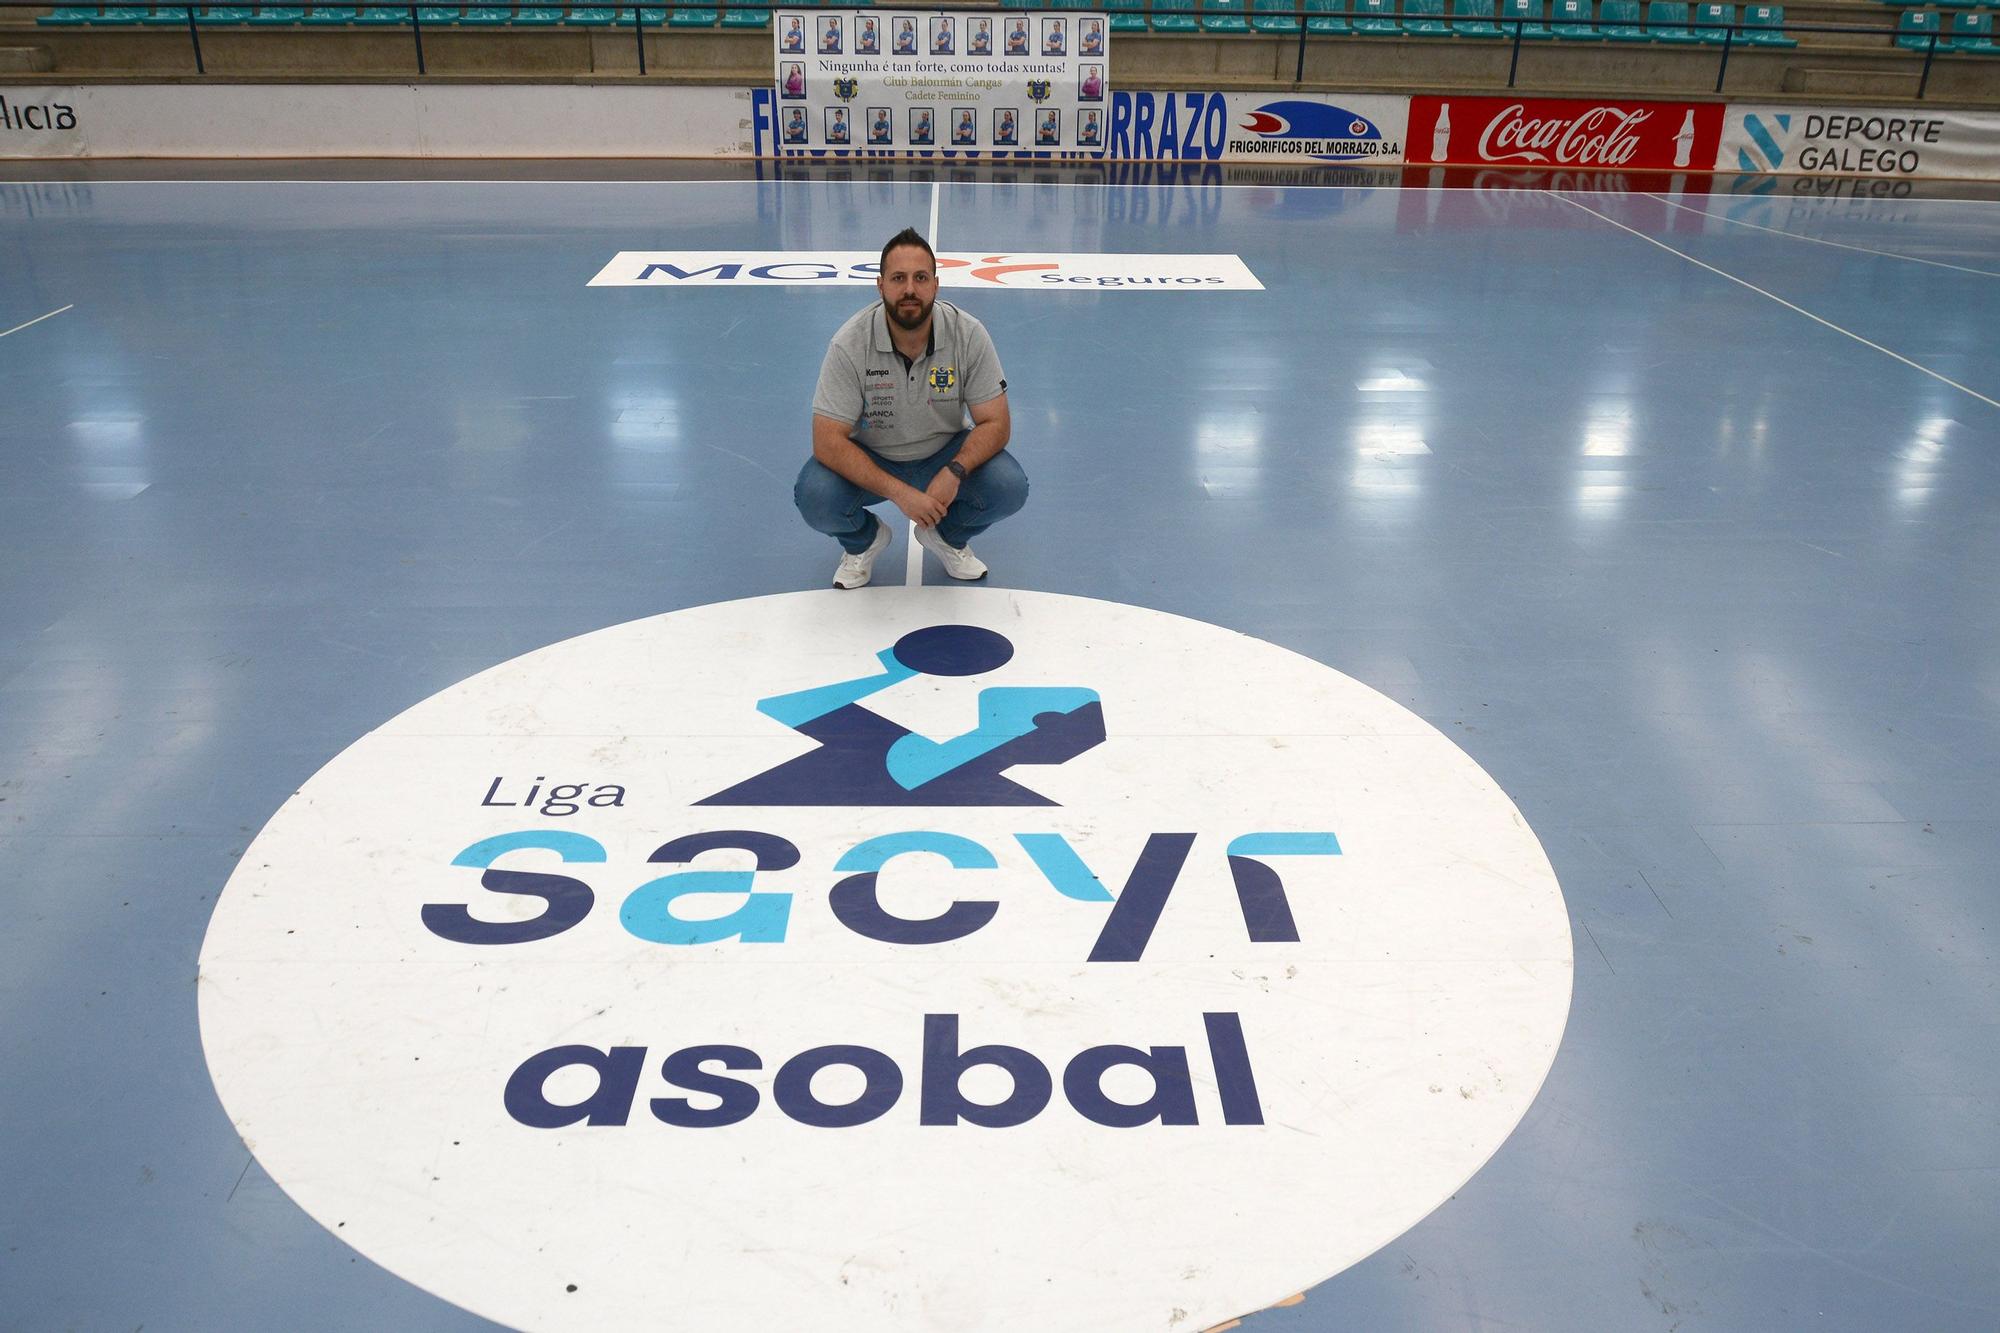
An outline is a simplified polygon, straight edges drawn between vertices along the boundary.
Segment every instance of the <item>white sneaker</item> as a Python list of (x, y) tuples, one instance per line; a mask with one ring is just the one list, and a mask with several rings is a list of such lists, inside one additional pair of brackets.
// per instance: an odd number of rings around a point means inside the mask
[(859, 589), (871, 581), (873, 565), (878, 557), (890, 544), (892, 535), (889, 525), (877, 518), (877, 535), (863, 552), (843, 554), (833, 577), (833, 586), (843, 589)]
[(914, 531), (919, 544), (937, 556), (945, 571), (951, 578), (963, 581), (972, 581), (984, 578), (988, 572), (988, 567), (966, 547), (952, 547), (940, 536), (935, 527), (918, 526)]

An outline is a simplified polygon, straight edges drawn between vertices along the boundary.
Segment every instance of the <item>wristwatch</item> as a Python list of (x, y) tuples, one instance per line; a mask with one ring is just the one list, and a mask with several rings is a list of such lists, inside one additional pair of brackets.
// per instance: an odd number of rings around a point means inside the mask
[(945, 468), (961, 481), (965, 480), (967, 476), (967, 470), (955, 460), (945, 463)]

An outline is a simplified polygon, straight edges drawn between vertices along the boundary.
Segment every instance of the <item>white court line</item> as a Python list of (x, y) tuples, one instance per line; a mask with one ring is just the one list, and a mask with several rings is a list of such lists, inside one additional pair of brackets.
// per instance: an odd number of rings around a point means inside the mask
[(1551, 196), (1580, 209), (1605, 222), (1704, 269), (1761, 295), (1834, 331), (1863, 344), (1999, 410), (2000, 402), (1844, 328), (1745, 280), (1709, 264), (1572, 199), (1551, 192)]
[[(906, 562), (906, 586), (915, 587), (922, 585), (922, 550), (916, 539), (916, 525), (914, 521), (908, 523)], [(938, 244), (941, 186), (939, 182), (933, 181), (929, 220), (928, 238), (934, 253)]]
[(74, 308), (74, 303), (47, 313), (0, 333), (0, 337), (5, 337)]
[(1876, 249), (1807, 236), (1686, 205), (1656, 194), (1641, 192), (1644, 196), (1684, 211), (1800, 241), (1896, 259), (1983, 276), (2000, 277), (2000, 272), (1969, 267)]

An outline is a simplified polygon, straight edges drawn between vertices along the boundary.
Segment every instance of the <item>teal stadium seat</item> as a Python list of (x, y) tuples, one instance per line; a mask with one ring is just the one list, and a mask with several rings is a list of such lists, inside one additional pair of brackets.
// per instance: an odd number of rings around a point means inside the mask
[(512, 18), (512, 7), (490, 6), (483, 6), (462, 10), (458, 19), (459, 24), (465, 26), (490, 27), (505, 26)]
[(1197, 31), (1198, 25), (1195, 15), (1196, 0), (1154, 0), (1152, 11), (1151, 25), (1154, 32), (1183, 33)]
[(767, 29), (770, 22), (770, 11), (749, 9), (724, 9), (720, 26), (731, 29)]
[(97, 6), (63, 6), (55, 8), (50, 14), (40, 16), (37, 20), (38, 25), (53, 26), (78, 26), (96, 22), (100, 15), (101, 9)]
[(1453, 0), (1453, 32), (1460, 37), (1479, 39), (1496, 39), (1505, 35), (1495, 20), (1494, 0)]
[(1143, 11), (1145, 0), (1108, 0), (1104, 7), (1110, 14), (1109, 28), (1113, 32), (1146, 32), (1146, 22)]
[(311, 26), (346, 26), (355, 19), (359, 11), (357, 7), (314, 5), (301, 22)]
[(1406, 35), (1420, 37), (1450, 37), (1452, 28), (1444, 20), (1444, 0), (1403, 0), (1403, 28)]
[(1996, 45), (1992, 39), (1992, 15), (1962, 13), (1955, 16), (1952, 27), (1951, 49), (1956, 52), (1974, 54), (1993, 54), (2000, 51), (2000, 45)]
[(1749, 5), (1744, 8), (1745, 31), (1739, 35), (1739, 40), (1751, 45), (1782, 49), (1795, 48), (1799, 43), (1783, 34), (1784, 10), (1782, 6), (1762, 5)]
[(250, 26), (289, 26), (301, 23), (307, 13), (303, 7), (257, 7), (248, 22)]
[(707, 28), (715, 26), (719, 20), (719, 12), (712, 8), (676, 8), (669, 11), (668, 26), (675, 28)]
[(1295, 34), (1299, 31), (1302, 20), (1295, 11), (1300, 7), (1298, 0), (1255, 0), (1250, 22), (1253, 29), (1260, 32), (1287, 34)]
[(1598, 35), (1608, 41), (1642, 43), (1648, 39), (1641, 25), (1640, 0), (1604, 0), (1600, 12)]
[(1895, 43), (1898, 47), (1915, 51), (1928, 51), (1932, 49), (1933, 41), (1940, 32), (1940, 15), (1934, 11), (1907, 10), (1902, 14)]
[(596, 27), (610, 26), (614, 21), (616, 12), (612, 7), (598, 6), (587, 6), (569, 9), (565, 14), (563, 21), (565, 25), (573, 26)]
[(1544, 21), (1545, 11), (1543, 0), (1503, 0), (1500, 14), (1506, 35), (1513, 36), (1517, 22), (1522, 40), (1552, 40), (1552, 33)]
[(1248, 33), (1249, 25), (1245, 16), (1245, 0), (1200, 0), (1201, 14), (1201, 27), (1203, 31), (1230, 33)]
[(243, 25), (249, 22), (252, 12), (252, 8), (232, 6), (228, 7), (211, 7), (198, 10), (196, 17), (197, 23), (203, 25)]
[(448, 26), (458, 21), (461, 11), (456, 8), (447, 8), (439, 6), (418, 6), (418, 21), (421, 26), (436, 27)]
[(1304, 7), (1308, 14), (1306, 21), (1306, 32), (1316, 35), (1350, 35), (1352, 30), (1347, 18), (1348, 0), (1305, 0)]
[(1590, 0), (1554, 0), (1550, 13), (1550, 25), (1555, 37), (1560, 40), (1599, 40), (1593, 23)]
[(1720, 45), (1728, 41), (1730, 29), (1734, 27), (1736, 20), (1734, 4), (1721, 3), (1702, 3), (1696, 5), (1693, 12), (1693, 29), (1699, 41)]
[(407, 24), (410, 16), (408, 7), (367, 6), (360, 9), (353, 21), (356, 26), (391, 26)]
[(1932, 0), (1936, 5), (1942, 8), (1975, 9), (1980, 6), (1983, 0)]
[(131, 6), (106, 6), (99, 9), (95, 17), (91, 20), (94, 24), (106, 26), (118, 26), (138, 24), (150, 14), (150, 8)]
[(1351, 25), (1353, 32), (1359, 35), (1380, 36), (1401, 36), (1401, 28), (1394, 9), (1394, 0), (1355, 0)]
[(167, 26), (185, 26), (189, 17), (189, 10), (184, 6), (155, 6), (145, 12), (143, 17), (138, 21), (143, 24)]
[(1691, 28), (1690, 5), (1683, 0), (1650, 0), (1646, 13), (1646, 30), (1649, 41), (1662, 44), (1693, 44), (1699, 40)]
[(545, 6), (517, 7), (511, 21), (512, 26), (530, 27), (559, 25), (563, 20), (563, 10), (559, 7)]

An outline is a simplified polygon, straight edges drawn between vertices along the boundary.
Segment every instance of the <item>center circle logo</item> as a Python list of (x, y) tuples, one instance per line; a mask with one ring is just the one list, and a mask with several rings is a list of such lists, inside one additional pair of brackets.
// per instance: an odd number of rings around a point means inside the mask
[(202, 950), (199, 1018), (219, 1097), (264, 1168), (306, 1211), (365, 1256), (442, 1298), (519, 1329), (688, 1328), (1198, 1330), (1271, 1304), (1356, 1262), (1422, 1219), (1482, 1166), (1521, 1118), (1551, 1065), (1567, 1014), (1573, 958), (1565, 908), (1544, 850), (1504, 792), (1443, 734), (1379, 693), (1309, 658), (1211, 625), (1117, 603), (1040, 593), (917, 588), (794, 593), (684, 610), (592, 633), (527, 654), (445, 690), (366, 735), (307, 782), (253, 842), (220, 899)]

